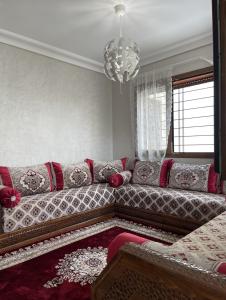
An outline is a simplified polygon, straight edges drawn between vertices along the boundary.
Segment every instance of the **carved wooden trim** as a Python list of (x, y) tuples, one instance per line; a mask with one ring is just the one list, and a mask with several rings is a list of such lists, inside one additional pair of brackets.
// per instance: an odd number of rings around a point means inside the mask
[(158, 228), (180, 234), (187, 234), (204, 224), (204, 222), (200, 223), (193, 220), (189, 218), (185, 219), (182, 219), (178, 217), (159, 213), (154, 213), (145, 209), (135, 208), (123, 206), (116, 204), (115, 207), (115, 215), (118, 217), (128, 219), (137, 222), (158, 227)]
[[(183, 272), (177, 270), (177, 262), (171, 262), (167, 263), (167, 259), (163, 257), (159, 257), (159, 259), (147, 260), (147, 253), (143, 258), (138, 255), (129, 253), (128, 248), (133, 246), (123, 247), (112, 261), (104, 270), (94, 283), (92, 289), (92, 300), (105, 300), (109, 299), (114, 300), (122, 299), (129, 300), (136, 300), (140, 299), (145, 300), (155, 299), (164, 300), (221, 300), (226, 299), (226, 295), (225, 282), (221, 285), (216, 277), (212, 277), (208, 274), (199, 270), (194, 270), (190, 267), (182, 266)], [(208, 280), (212, 280), (210, 285)]]

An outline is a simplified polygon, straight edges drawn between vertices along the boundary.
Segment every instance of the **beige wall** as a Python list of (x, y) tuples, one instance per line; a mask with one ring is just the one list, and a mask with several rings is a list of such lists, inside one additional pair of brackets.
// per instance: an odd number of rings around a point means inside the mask
[[(0, 43), (0, 153), (0, 165), (20, 166), (39, 163), (53, 160), (66, 163), (82, 160), (86, 157), (98, 159), (107, 159), (118, 158), (126, 155), (133, 156), (134, 152), (130, 118), (129, 85), (122, 86), (122, 94), (117, 83), (112, 83), (102, 74), (81, 68), (40, 55)], [(212, 46), (210, 45), (157, 62), (143, 67), (141, 71), (147, 71), (175, 65), (172, 73), (177, 74), (208, 66), (208, 63), (201, 59), (203, 57), (212, 61)], [(180, 66), (177, 62), (183, 62)]]
[[(119, 85), (114, 83), (113, 86), (113, 96), (112, 100), (113, 106), (113, 154), (114, 158), (116, 158), (123, 154), (127, 153), (128, 155), (133, 156), (135, 151), (132, 138), (131, 121), (130, 109), (129, 90), (129, 85), (123, 87), (123, 95), (120, 95), (119, 90)], [(167, 59), (150, 64), (143, 67), (140, 72), (147, 72), (153, 70), (165, 68), (172, 67), (172, 71), (173, 75), (179, 74), (202, 68), (207, 67), (211, 65), (206, 61), (211, 61), (213, 60), (212, 45), (208, 45), (176, 56), (171, 57)]]
[(89, 157), (99, 159), (112, 159), (112, 83), (102, 74), (81, 68), (4, 44), (0, 44), (0, 165), (19, 166), (34, 164), (53, 160), (61, 162), (74, 162)]

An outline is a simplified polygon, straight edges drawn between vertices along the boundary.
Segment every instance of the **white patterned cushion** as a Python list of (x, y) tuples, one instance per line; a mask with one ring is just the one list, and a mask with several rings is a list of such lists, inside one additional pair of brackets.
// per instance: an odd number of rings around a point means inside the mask
[(117, 160), (113, 161), (94, 161), (93, 165), (94, 179), (94, 183), (103, 182), (107, 182), (109, 177), (110, 176), (115, 173), (119, 173), (123, 171), (123, 165), (121, 160)]
[(226, 210), (226, 205), (225, 196), (222, 195), (191, 191), (156, 187), (146, 185), (132, 184), (127, 184), (129, 185), (119, 187), (115, 192), (116, 202), (118, 204), (135, 208), (147, 209), (153, 212), (161, 213), (167, 215), (173, 215), (185, 219), (192, 219), (199, 222), (205, 222), (213, 218)]
[(172, 164), (172, 160), (170, 159), (168, 160), (164, 160), (163, 162), (157, 161), (137, 161), (133, 172), (132, 183), (148, 185), (165, 187), (167, 186), (168, 172)]
[(174, 163), (170, 171), (169, 186), (169, 187), (190, 190), (206, 192), (208, 192), (208, 187), (209, 171), (211, 166), (210, 164), (202, 165), (183, 164), (179, 163)]
[(172, 245), (173, 246), (164, 246), (160, 243), (150, 242), (145, 243), (142, 247), (147, 251), (154, 251), (159, 253), (166, 254), (167, 256), (175, 258), (203, 268), (209, 271), (216, 271), (221, 262), (226, 262), (226, 211), (206, 224), (202, 226)]
[(36, 224), (42, 223), (42, 222), (68, 215), (106, 206), (106, 205), (114, 203), (114, 189), (108, 186), (108, 184), (93, 184), (95, 185), (86, 186), (75, 189), (64, 190), (43, 194), (25, 197), (21, 197), (21, 202), (15, 208), (9, 209), (2, 208), (3, 214), (3, 228), (4, 232), (10, 232), (18, 229)]
[(37, 165), (26, 167), (14, 167), (10, 168), (6, 167), (0, 167), (0, 174), (1, 182), (5, 185), (14, 188), (20, 192), (22, 196), (26, 196), (49, 192), (53, 190), (53, 186), (51, 170), (50, 163), (45, 164)]
[(53, 162), (52, 163), (55, 175), (56, 183), (56, 189), (58, 190), (74, 188), (89, 185), (92, 183), (92, 176), (88, 164), (85, 162), (64, 165), (59, 163)]

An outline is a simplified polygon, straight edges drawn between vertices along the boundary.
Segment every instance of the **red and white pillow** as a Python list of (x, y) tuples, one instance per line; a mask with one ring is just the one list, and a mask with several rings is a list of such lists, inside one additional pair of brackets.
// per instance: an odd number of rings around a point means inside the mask
[(134, 169), (132, 179), (132, 183), (137, 184), (150, 185), (162, 187), (166, 187), (168, 183), (168, 173), (172, 165), (173, 161), (172, 159), (166, 159), (162, 162), (158, 161), (137, 161)]
[(132, 177), (132, 175), (131, 171), (122, 171), (124, 172), (116, 173), (112, 174), (108, 179), (109, 185), (112, 187), (116, 188), (129, 183)]
[(93, 182), (96, 183), (104, 183), (108, 182), (108, 178), (113, 174), (115, 173), (119, 173), (125, 170), (126, 168), (126, 164), (127, 158), (123, 158), (119, 160), (109, 161), (95, 161), (90, 159), (86, 159), (85, 162), (87, 162), (89, 165), (91, 173), (93, 178)]
[(11, 168), (0, 166), (0, 184), (13, 188), (17, 189), (21, 194), (21, 196), (25, 196), (43, 193), (53, 191), (54, 190), (51, 171), (51, 165), (48, 161), (48, 163), (26, 167), (13, 167)]
[(52, 162), (53, 169), (55, 174), (56, 186), (56, 190), (68, 189), (73, 188), (90, 185), (92, 182), (92, 177), (89, 166), (86, 162), (64, 165), (56, 162)]
[(21, 200), (21, 196), (19, 192), (15, 189), (1, 185), (0, 186), (0, 204), (5, 208), (12, 208), (19, 204), (20, 200)]
[(218, 182), (219, 176), (214, 170), (214, 164), (196, 165), (190, 164), (174, 163), (170, 171), (169, 186), (171, 188), (176, 188), (181, 189), (198, 191), (202, 192), (217, 193), (218, 191)]

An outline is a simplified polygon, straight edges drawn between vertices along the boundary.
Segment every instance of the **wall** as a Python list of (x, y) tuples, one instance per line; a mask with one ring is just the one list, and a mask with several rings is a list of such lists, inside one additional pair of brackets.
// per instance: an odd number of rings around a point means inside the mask
[[(124, 86), (122, 95), (119, 92), (119, 84), (114, 83), (112, 88), (113, 90), (112, 94), (113, 96), (112, 100), (113, 106), (113, 154), (114, 158), (127, 154), (128, 155), (133, 156), (135, 150), (132, 136), (131, 121), (129, 93), (129, 85)], [(210, 66), (210, 64), (206, 61), (213, 61), (212, 45), (208, 45), (191, 51), (186, 52), (176, 56), (171, 57), (167, 59), (150, 64), (143, 67), (140, 72), (146, 72), (159, 69), (165, 68), (172, 67), (172, 71), (173, 75), (175, 75)]]
[(72, 162), (82, 160), (86, 157), (101, 159), (112, 159), (112, 84), (103, 74), (81, 68), (4, 44), (0, 44), (0, 165), (17, 166), (30, 165), (47, 161)]

